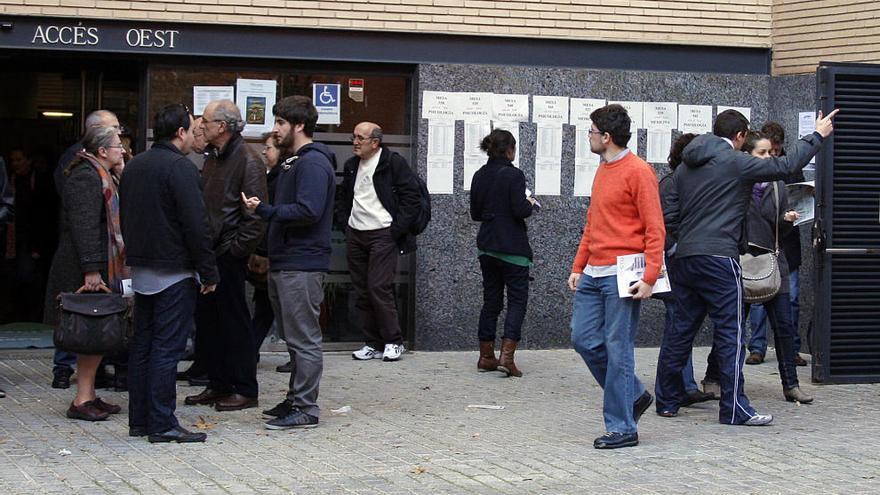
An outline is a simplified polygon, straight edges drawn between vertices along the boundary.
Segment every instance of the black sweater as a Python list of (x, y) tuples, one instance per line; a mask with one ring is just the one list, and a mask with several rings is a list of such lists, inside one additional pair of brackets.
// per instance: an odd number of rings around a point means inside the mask
[(136, 156), (126, 165), (120, 183), (120, 220), (126, 247), (126, 258), (128, 266), (162, 269), (183, 270), (196, 269), (203, 285), (211, 285), (219, 282), (207, 212), (202, 195), (199, 173), (195, 165), (170, 142), (157, 142), (148, 150)]
[(525, 194), (526, 187), (524, 174), (509, 161), (499, 158), (491, 158), (474, 174), (471, 185), (470, 198), (471, 219), (482, 222), (477, 238), (477, 247), (481, 250), (523, 256), (531, 260), (533, 253), (529, 243), (525, 219), (532, 214), (533, 209)]

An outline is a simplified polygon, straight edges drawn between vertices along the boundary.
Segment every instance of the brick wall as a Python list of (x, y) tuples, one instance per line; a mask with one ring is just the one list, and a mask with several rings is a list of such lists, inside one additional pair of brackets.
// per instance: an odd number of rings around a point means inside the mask
[(771, 0), (699, 0), (677, 1), (640, 0), (540, 0), (518, 1), (440, 0), (356, 0), (334, 1), (260, 0), (189, 0), (165, 1), (78, 0), (0, 0), (0, 12), (11, 14), (142, 20), (169, 20), (202, 23), (222, 23), (373, 30), (548, 38), (745, 47), (769, 47), (771, 36)]
[(880, 2), (873, 0), (775, 0), (773, 7), (773, 74), (778, 75), (814, 72), (820, 61), (880, 63)]

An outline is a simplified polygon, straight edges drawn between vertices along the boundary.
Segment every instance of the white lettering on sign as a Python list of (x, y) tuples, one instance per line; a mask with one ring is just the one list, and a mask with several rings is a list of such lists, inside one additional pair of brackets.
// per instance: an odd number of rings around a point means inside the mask
[(31, 43), (73, 45), (81, 46), (88, 45), (96, 45), (99, 41), (99, 37), (98, 28), (94, 27), (76, 26), (46, 26), (38, 25), (35, 31)]
[(164, 30), (140, 29), (132, 28), (126, 34), (126, 41), (130, 47), (161, 48), (166, 48), (173, 49), (175, 46), (175, 36), (180, 32), (176, 30)]

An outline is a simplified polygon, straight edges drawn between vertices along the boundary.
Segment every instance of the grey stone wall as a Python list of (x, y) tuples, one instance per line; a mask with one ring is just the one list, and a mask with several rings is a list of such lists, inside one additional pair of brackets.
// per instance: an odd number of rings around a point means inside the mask
[[(458, 65), (421, 65), (415, 82), (419, 106), (413, 113), (420, 116), (422, 91), (470, 91), (643, 101), (673, 101), (684, 104), (751, 106), (753, 122), (762, 123), (772, 114), (770, 76), (754, 75), (653, 72)], [(475, 243), (478, 225), (469, 218), (468, 193), (462, 190), (463, 162), (463, 123), (457, 122), (456, 131), (455, 194), (432, 196), (433, 217), (427, 231), (420, 236), (416, 286), (416, 348), (427, 350), (472, 349), (476, 344), (476, 329), (481, 302), (481, 281)], [(523, 331), (523, 346), (529, 348), (568, 347), (572, 297), (565, 285), (584, 224), (588, 198), (573, 198), (574, 127), (566, 126), (564, 130), (561, 197), (540, 197), (543, 209), (528, 221), (530, 238), (535, 254), (528, 312)], [(638, 345), (659, 345), (662, 334), (664, 314), (660, 301), (643, 302)], [(535, 124), (522, 123), (519, 147), (521, 166), (529, 183), (534, 185)], [(424, 178), (426, 171), (427, 121), (417, 122), (416, 161), (419, 172)], [(638, 138), (638, 152), (644, 159), (646, 135), (643, 129)], [(702, 331), (697, 342), (705, 345), (709, 340), (708, 332)], [(656, 167), (660, 177), (669, 171), (664, 164)], [(780, 96), (780, 110), (786, 105)]]

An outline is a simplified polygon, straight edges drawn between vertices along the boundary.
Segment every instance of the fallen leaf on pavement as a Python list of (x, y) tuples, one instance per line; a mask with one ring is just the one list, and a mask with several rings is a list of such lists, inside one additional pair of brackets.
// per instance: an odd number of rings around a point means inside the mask
[(206, 421), (201, 415), (198, 420), (193, 426), (197, 428), (202, 430), (206, 430), (214, 428), (216, 424)]

